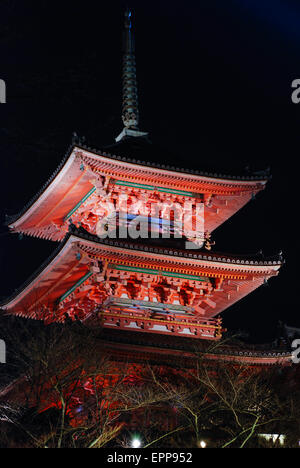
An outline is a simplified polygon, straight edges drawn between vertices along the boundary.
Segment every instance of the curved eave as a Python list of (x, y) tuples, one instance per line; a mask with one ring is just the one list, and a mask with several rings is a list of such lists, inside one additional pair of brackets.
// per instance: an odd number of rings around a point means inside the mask
[[(180, 346), (176, 338), (167, 336), (159, 340), (159, 335), (144, 335), (133, 338), (131, 333), (127, 331), (128, 335), (122, 333), (122, 337), (116, 338), (110, 330), (110, 335), (100, 338), (108, 352), (117, 357), (132, 361), (151, 362), (157, 362), (176, 366), (181, 365), (183, 360), (185, 366), (192, 367), (197, 364), (200, 355), (205, 362), (214, 362), (250, 366), (292, 366), (291, 351), (281, 351), (272, 349), (261, 351), (255, 349), (255, 345), (253, 345), (251, 351), (246, 349), (222, 349), (222, 345), (216, 345), (216, 352), (209, 348), (205, 350), (201, 345), (208, 342), (201, 340), (197, 340), (181, 337)], [(178, 343), (173, 343), (175, 339)], [(191, 341), (187, 346), (187, 341)], [(200, 345), (199, 350), (197, 345)]]
[[(198, 185), (200, 194), (204, 185), (209, 192), (222, 187), (228, 191), (230, 187), (236, 190), (239, 186), (243, 192), (256, 193), (264, 188), (269, 178), (267, 175), (257, 176), (230, 176), (172, 167), (148, 162), (132, 160), (121, 156), (112, 155), (83, 145), (72, 145), (69, 149), (58, 167), (41, 189), (18, 214), (7, 218), (6, 224), (13, 230), (17, 230), (39, 207), (48, 197), (53, 195), (60, 182), (66, 183), (68, 176), (68, 172), (74, 163), (76, 156), (84, 162), (90, 163), (97, 172), (99, 166), (100, 168), (101, 163), (110, 164), (112, 173), (115, 169), (115, 176), (120, 171), (124, 173), (124, 181), (127, 177), (130, 180), (129, 174), (143, 174), (145, 178), (148, 175), (155, 179), (157, 175), (160, 179), (157, 185), (174, 187), (180, 179), (183, 186), (189, 183), (196, 193)], [(69, 189), (66, 185), (66, 194)]]
[(210, 172), (206, 172), (197, 170), (172, 166), (163, 164), (159, 164), (155, 162), (139, 160), (134, 159), (120, 155), (112, 154), (108, 152), (98, 150), (85, 145), (78, 145), (77, 147), (91, 152), (100, 156), (104, 156), (111, 159), (137, 165), (142, 166), (159, 169), (159, 171), (168, 171), (179, 174), (183, 174), (194, 175), (206, 178), (210, 180), (237, 181), (262, 181), (267, 182), (272, 177), (263, 171), (258, 175), (254, 173), (247, 176), (222, 174)]
[(6, 311), (12, 307), (12, 303), (17, 301), (23, 293), (26, 293), (26, 291), (34, 282), (38, 280), (39, 277), (50, 268), (56, 260), (62, 256), (63, 250), (69, 245), (67, 245), (71, 235), (67, 235), (64, 240), (64, 241), (59, 244), (57, 248), (55, 248), (53, 252), (31, 276), (18, 288), (15, 291), (11, 296), (1, 302), (0, 303), (0, 310)]
[(77, 240), (86, 243), (86, 241), (96, 249), (100, 245), (117, 250), (123, 250), (129, 253), (138, 253), (145, 259), (145, 252), (148, 257), (153, 257), (158, 259), (167, 261), (172, 260), (180, 263), (200, 265), (214, 265), (218, 268), (226, 270), (231, 269), (242, 272), (257, 272), (267, 270), (271, 270), (278, 271), (285, 261), (281, 258), (277, 257), (267, 258), (263, 260), (257, 260), (257, 258), (251, 258), (235, 255), (230, 255), (217, 253), (203, 253), (203, 252), (175, 249), (167, 247), (150, 247), (146, 245), (126, 241), (109, 239), (100, 239), (96, 236), (83, 233), (78, 229), (74, 228), (70, 231)]
[[(205, 255), (201, 253), (190, 253), (181, 250), (161, 248), (151, 248), (141, 245), (108, 240), (99, 240), (96, 236), (84, 235), (74, 228), (73, 232), (68, 233), (64, 240), (47, 260), (26, 282), (14, 295), (1, 303), (0, 307), (8, 313), (24, 302), (27, 296), (27, 304), (31, 304), (34, 293), (40, 288), (49, 288), (48, 282), (55, 286), (55, 277), (51, 276), (55, 268), (62, 274), (66, 275), (66, 263), (69, 269), (72, 262), (76, 263), (74, 259), (76, 252), (81, 252), (89, 258), (97, 257), (104, 258), (112, 257), (118, 259), (122, 256), (130, 262), (151, 262), (157, 268), (166, 268), (172, 265), (187, 270), (207, 271), (209, 275), (217, 277), (221, 275), (239, 280), (249, 276), (253, 276), (252, 289), (258, 287), (265, 279), (277, 275), (283, 262), (279, 260), (271, 260), (259, 261), (227, 256)], [(82, 255), (76, 267), (75, 275), (77, 279), (87, 271), (86, 260), (82, 261)], [(62, 284), (64, 293), (75, 282), (72, 276), (68, 281), (64, 280)], [(21, 310), (17, 315), (25, 316)], [(246, 289), (243, 295), (248, 293)], [(225, 308), (232, 304), (228, 303)]]
[(9, 227), (12, 227), (13, 223), (20, 220), (24, 214), (26, 214), (28, 210), (30, 210), (50, 186), (52, 183), (64, 169), (66, 164), (67, 163), (74, 148), (73, 144), (68, 149), (60, 164), (46, 182), (36, 194), (35, 196), (31, 198), (29, 202), (23, 207), (21, 211), (14, 215), (8, 216), (7, 215), (6, 220), (5, 224)]

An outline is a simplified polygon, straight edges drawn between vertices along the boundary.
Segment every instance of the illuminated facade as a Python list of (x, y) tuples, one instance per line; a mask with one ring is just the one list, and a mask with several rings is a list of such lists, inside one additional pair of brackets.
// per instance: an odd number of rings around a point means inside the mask
[[(280, 256), (264, 260), (212, 253), (211, 233), (237, 212), (265, 187), (268, 181), (268, 173), (237, 177), (185, 169), (144, 160), (149, 153), (156, 150), (148, 139), (148, 134), (139, 130), (139, 119), (131, 16), (128, 11), (125, 16), (125, 42), (123, 76), (123, 130), (109, 152), (89, 148), (76, 136), (57, 170), (30, 203), (17, 215), (8, 220), (8, 225), (12, 232), (59, 242), (59, 246), (54, 253), (23, 287), (1, 305), (5, 313), (43, 321), (47, 324), (68, 320), (79, 320), (87, 325), (103, 327), (109, 342), (109, 331), (127, 333), (149, 335), (140, 349), (140, 355), (145, 354), (152, 335), (159, 335), (161, 343), (174, 337), (174, 354), (179, 339), (220, 340), (223, 331), (220, 314), (232, 305), (278, 274), (283, 261)], [(277, 353), (244, 356), (227, 353), (227, 360), (242, 360), (247, 364), (288, 362), (289, 356)], [(148, 235), (141, 239), (119, 235), (124, 227), (127, 233), (137, 218), (146, 223)], [(156, 355), (160, 347), (158, 341), (154, 349)], [(115, 230), (113, 235), (110, 229), (113, 222)], [(138, 155), (131, 159), (127, 154)]]

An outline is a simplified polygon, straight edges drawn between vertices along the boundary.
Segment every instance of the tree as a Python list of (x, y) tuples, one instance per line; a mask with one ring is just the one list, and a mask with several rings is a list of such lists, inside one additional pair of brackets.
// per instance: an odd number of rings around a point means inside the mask
[(118, 434), (124, 425), (120, 417), (120, 410), (123, 411), (122, 404), (116, 399), (122, 392), (121, 388), (126, 388), (126, 379), (128, 375), (128, 365), (116, 366), (114, 362), (108, 360), (105, 351), (97, 338), (99, 334), (78, 323), (38, 327), (38, 334), (33, 334), (32, 322), (20, 321), (17, 337), (10, 336), (11, 341), (15, 341), (14, 368), (18, 368), (19, 374), (5, 398), (13, 415), (9, 420), (7, 416), (2, 418), (2, 423), (9, 426), (14, 425), (18, 441), (20, 431), (27, 436), (22, 441), (23, 445), (37, 447), (103, 447)]
[[(14, 380), (10, 386), (5, 385), (0, 397), (0, 423), (2, 427), (0, 446), (41, 447), (81, 447), (98, 448), (110, 446), (130, 446), (132, 432), (138, 432), (142, 438), (144, 447), (198, 447), (201, 440), (207, 441), (209, 445), (224, 448), (260, 446), (265, 443), (257, 435), (265, 433), (285, 434), (288, 446), (296, 446), (299, 440), (300, 400), (296, 375), (293, 369), (285, 371), (281, 368), (252, 368), (233, 363), (209, 360), (207, 354), (217, 351), (225, 342), (213, 343), (200, 352), (196, 350), (189, 364), (178, 359), (171, 364), (134, 363), (114, 358), (108, 354), (101, 338), (101, 329), (91, 329), (78, 322), (68, 322), (46, 326), (42, 323), (16, 319), (13, 324), (10, 320), (5, 342), (16, 351), (8, 367)], [(233, 345), (227, 340), (226, 346)]]

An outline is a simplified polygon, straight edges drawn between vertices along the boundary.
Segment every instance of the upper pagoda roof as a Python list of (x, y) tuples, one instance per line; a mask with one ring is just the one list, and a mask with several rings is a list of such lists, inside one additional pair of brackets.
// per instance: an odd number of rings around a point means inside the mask
[(143, 183), (172, 190), (187, 191), (192, 194), (213, 194), (219, 197), (230, 197), (235, 198), (234, 202), (223, 201), (222, 212), (219, 216), (214, 216), (206, 229), (210, 232), (231, 216), (250, 200), (257, 193), (264, 188), (269, 178), (267, 172), (256, 174), (239, 176), (233, 175), (225, 175), (209, 172), (204, 172), (194, 169), (185, 169), (171, 165), (158, 163), (154, 159), (165, 162), (169, 159), (165, 152), (157, 152), (155, 147), (145, 137), (127, 138), (109, 148), (110, 152), (93, 149), (81, 143), (71, 145), (58, 167), (41, 189), (24, 207), (19, 213), (13, 216), (7, 217), (6, 223), (12, 230), (55, 240), (63, 240), (66, 230), (52, 234), (47, 231), (53, 222), (62, 227), (66, 216), (77, 204), (81, 202), (93, 187), (91, 180), (93, 173), (122, 181)]
[(224, 167), (220, 170), (214, 170), (211, 163), (211, 159), (199, 154), (181, 156), (172, 152), (165, 148), (152, 142), (148, 136), (140, 137), (127, 137), (116, 143), (109, 145), (104, 148), (109, 156), (115, 158), (121, 155), (129, 162), (137, 162), (142, 165), (151, 166), (160, 169), (164, 169), (190, 174), (208, 177), (214, 179), (237, 180), (243, 181), (262, 180), (266, 181), (270, 179), (270, 173), (269, 169), (256, 172), (249, 172), (248, 170), (234, 169), (229, 173)]

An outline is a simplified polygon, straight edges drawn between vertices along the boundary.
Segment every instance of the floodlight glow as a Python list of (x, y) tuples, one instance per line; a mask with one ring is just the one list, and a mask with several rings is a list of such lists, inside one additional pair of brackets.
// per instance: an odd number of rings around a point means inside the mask
[(271, 442), (276, 443), (278, 440), (280, 444), (280, 445), (284, 445), (285, 440), (286, 436), (285, 435), (273, 434), (258, 434), (258, 436), (263, 438), (268, 441), (273, 441)]
[(132, 448), (140, 448), (141, 446), (141, 440), (139, 438), (135, 437), (135, 439), (134, 437), (131, 443)]
[(201, 448), (206, 448), (207, 445), (205, 441), (201, 440), (203, 441), (200, 441), (200, 444), (199, 444)]

